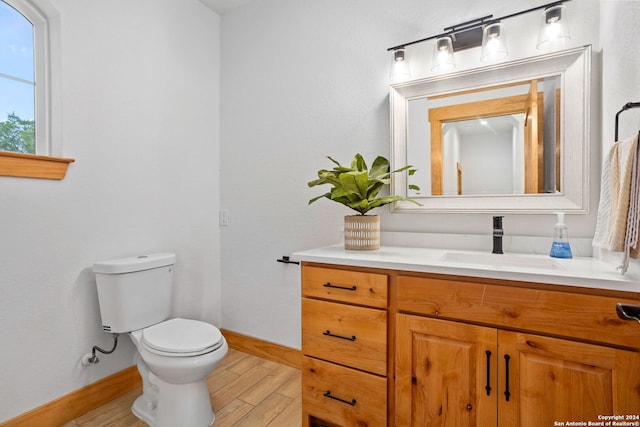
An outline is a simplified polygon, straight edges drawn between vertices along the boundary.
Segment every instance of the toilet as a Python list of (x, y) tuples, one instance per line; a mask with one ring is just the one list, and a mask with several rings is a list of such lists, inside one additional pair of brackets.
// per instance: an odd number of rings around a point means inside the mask
[(215, 419), (207, 384), (207, 377), (228, 352), (228, 344), (217, 327), (202, 321), (179, 318), (170, 318), (173, 268), (176, 258), (172, 253), (159, 253), (97, 262), (92, 268), (95, 273), (103, 330), (113, 333), (128, 333), (137, 350), (136, 361), (143, 383), (143, 394), (137, 398), (132, 407), (133, 414), (153, 427), (204, 427), (212, 425)]

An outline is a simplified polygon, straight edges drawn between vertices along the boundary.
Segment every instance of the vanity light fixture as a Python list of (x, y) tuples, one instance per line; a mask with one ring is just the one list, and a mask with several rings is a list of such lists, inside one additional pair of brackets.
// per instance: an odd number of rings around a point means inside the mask
[(455, 63), (453, 54), (454, 50), (452, 37), (447, 36), (436, 39), (434, 47), (432, 62), (432, 71), (446, 71), (455, 68)]
[(406, 52), (405, 48), (399, 48), (393, 51), (391, 66), (390, 77), (391, 81), (401, 81), (408, 80), (411, 76), (409, 62), (406, 56)]
[(481, 56), (480, 60), (483, 62), (492, 62), (501, 60), (509, 55), (505, 33), (503, 24), (500, 22), (495, 22), (484, 27), (483, 31), (482, 48)]
[[(571, 0), (561, 0), (557, 1), (497, 18), (489, 15), (449, 27), (444, 28), (443, 33), (389, 48), (387, 50), (393, 52), (392, 73), (392, 79), (406, 78), (410, 77), (410, 73), (406, 48), (411, 45), (435, 39), (432, 67), (432, 71), (440, 71), (449, 70), (455, 67), (453, 53), (465, 49), (482, 46), (481, 61), (486, 62), (501, 60), (509, 55), (502, 20), (539, 10), (543, 10), (543, 21), (538, 40), (537, 49), (549, 48), (554, 49), (570, 38), (567, 24), (565, 3)], [(395, 68), (401, 69), (401, 73), (394, 73)], [(398, 63), (404, 63), (401, 67)]]
[(544, 11), (538, 39), (537, 48), (540, 49), (556, 49), (562, 47), (566, 41), (570, 39), (569, 31), (566, 14), (566, 8), (564, 4), (557, 4), (548, 7)]

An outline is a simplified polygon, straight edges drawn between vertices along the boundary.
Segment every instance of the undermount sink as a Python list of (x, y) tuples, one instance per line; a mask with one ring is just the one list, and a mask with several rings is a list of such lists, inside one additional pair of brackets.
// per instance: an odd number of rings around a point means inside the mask
[(542, 257), (536, 257), (524, 255), (499, 254), (483, 253), (457, 252), (446, 252), (440, 259), (444, 261), (456, 262), (479, 265), (484, 265), (494, 267), (512, 267), (542, 269), (558, 269), (558, 265), (554, 259)]

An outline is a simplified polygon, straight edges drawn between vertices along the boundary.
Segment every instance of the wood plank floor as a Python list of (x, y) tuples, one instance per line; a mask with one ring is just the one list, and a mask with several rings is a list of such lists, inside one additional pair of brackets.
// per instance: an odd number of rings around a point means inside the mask
[[(230, 349), (228, 354), (210, 376), (208, 382), (213, 407), (216, 414), (215, 427), (301, 427), (301, 372), (294, 368)], [(147, 427), (146, 423), (136, 418), (131, 411), (131, 406), (141, 391), (135, 390), (64, 425), (63, 427)]]

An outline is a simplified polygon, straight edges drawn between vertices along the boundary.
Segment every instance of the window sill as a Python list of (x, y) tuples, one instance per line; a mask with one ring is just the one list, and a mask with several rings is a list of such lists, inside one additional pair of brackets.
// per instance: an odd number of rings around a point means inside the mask
[(47, 179), (60, 180), (64, 179), (69, 163), (76, 161), (73, 159), (8, 152), (0, 152), (0, 176)]

